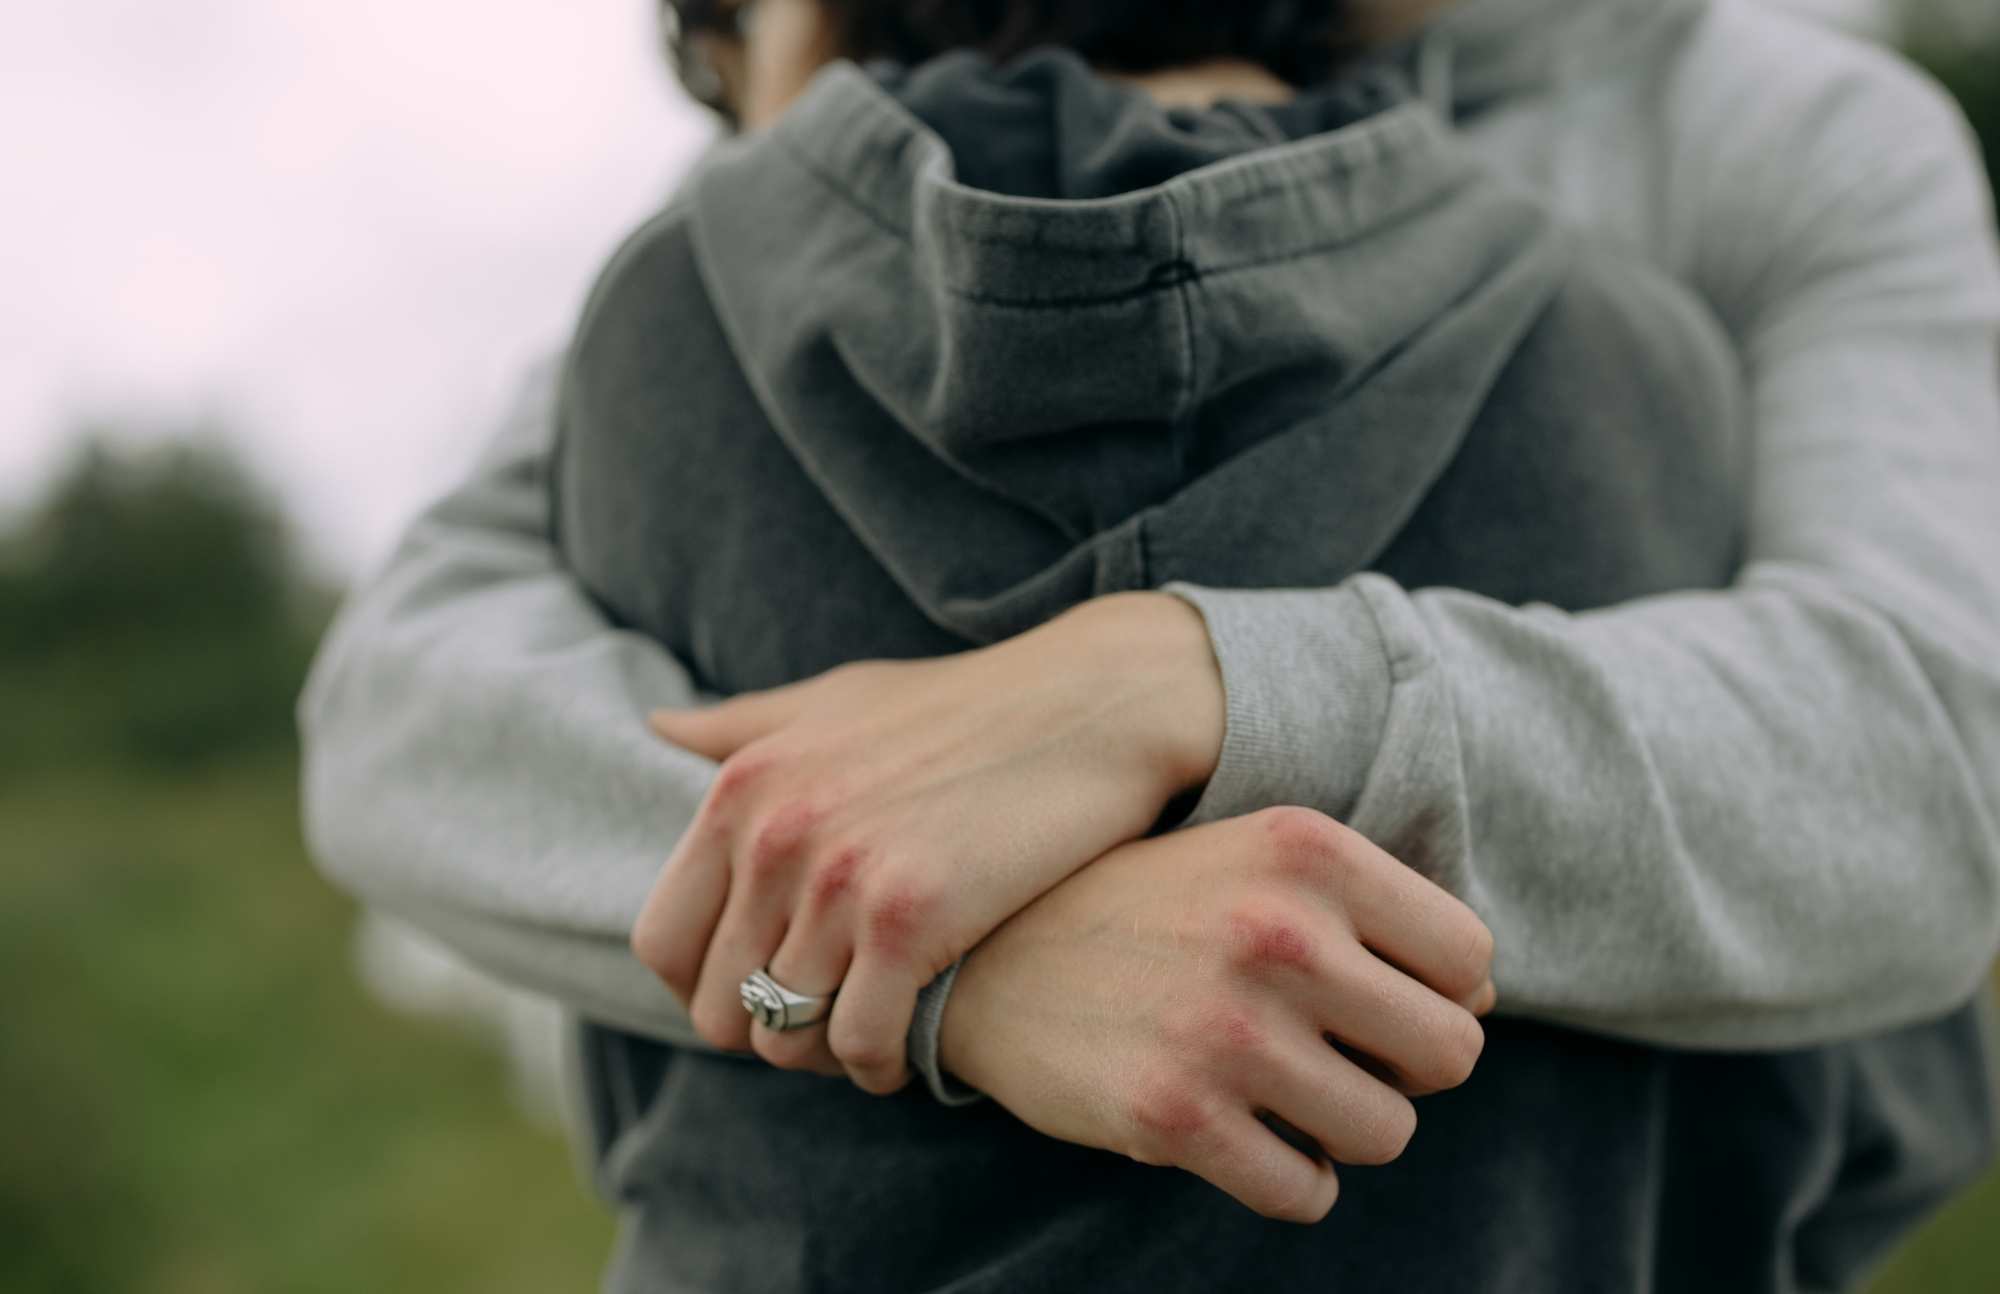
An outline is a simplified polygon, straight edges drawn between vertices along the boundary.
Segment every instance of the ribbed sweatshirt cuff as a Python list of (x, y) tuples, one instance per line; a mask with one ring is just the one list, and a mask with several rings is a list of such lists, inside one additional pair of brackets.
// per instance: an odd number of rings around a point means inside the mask
[(1391, 659), (1369, 602), (1353, 581), (1335, 588), (1304, 590), (1222, 590), (1174, 582), (1162, 590), (1182, 598), (1204, 615), (1226, 692), (1226, 730), (1218, 766), (1183, 826), (1223, 820), (1277, 805), (1302, 805), (1343, 820), (1351, 814), (1373, 767), (1387, 720), (1393, 686)]

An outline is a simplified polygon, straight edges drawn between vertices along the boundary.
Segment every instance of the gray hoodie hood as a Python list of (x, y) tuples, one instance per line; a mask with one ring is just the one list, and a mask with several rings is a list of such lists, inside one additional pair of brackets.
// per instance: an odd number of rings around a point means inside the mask
[[(1130, 586), (1217, 574), (1176, 560), (1182, 536), (1199, 534), (1204, 551), (1249, 542), (1260, 517), (1318, 512), (1339, 518), (1344, 565), (1358, 570), (1379, 554), (1456, 451), (1500, 371), (1564, 281), (1570, 246), (1533, 204), (1480, 173), (1429, 109), (1399, 95), (1387, 74), (1286, 107), (1173, 115), (1052, 50), (999, 69), (970, 54), (942, 59), (914, 75), (832, 66), (774, 128), (720, 150), (686, 199), (704, 283), (765, 416), (874, 556), (935, 621), (975, 642), (1007, 636), (1038, 621), (1050, 605)], [(980, 158), (966, 163), (918, 112), (945, 126), (978, 117)], [(1036, 178), (1027, 197), (964, 183), (963, 171)], [(1025, 165), (990, 160), (1008, 139), (1030, 154), (1035, 137), (1061, 141)], [(1067, 197), (1114, 188), (1124, 175), (1152, 183), (1112, 196)], [(1319, 571), (1264, 568), (1264, 582), (1308, 579)], [(1289, 469), (1266, 471), (1256, 460), (1282, 447)]]
[[(1171, 111), (1057, 50), (1003, 66), (960, 54), (918, 68), (830, 66), (773, 129), (719, 147), (679, 199), (615, 258), (585, 314), (565, 387), (558, 515), (569, 557), (609, 607), (667, 642), (717, 691), (771, 686), (836, 665), (865, 637), (867, 655), (928, 655), (1012, 636), (1085, 599), (1173, 582), (1237, 588), (1327, 586), (1371, 568), (1413, 587), (1444, 582), (1501, 599), (1587, 608), (1655, 589), (1717, 585), (1732, 572), (1741, 483), (1735, 362), (1713, 319), (1683, 290), (1641, 267), (1604, 259), (1471, 157), (1445, 122), (1385, 63), (1285, 104)], [(660, 509), (655, 500), (699, 481), (700, 508)]]

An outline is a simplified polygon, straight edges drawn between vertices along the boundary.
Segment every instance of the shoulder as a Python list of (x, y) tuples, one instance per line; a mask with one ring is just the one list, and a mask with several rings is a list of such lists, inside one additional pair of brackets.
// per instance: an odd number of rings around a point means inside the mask
[(1766, 0), (1712, 0), (1688, 30), (1675, 57), (1669, 92), (1676, 110), (1706, 124), (1726, 123), (1792, 138), (1815, 136), (1831, 129), (1923, 129), (1923, 140), (1962, 147), (1967, 134), (1963, 119), (1949, 96), (1933, 79), (1895, 51), (1784, 10)]
[(1777, 299), (1797, 295), (1836, 272), (1957, 251), (1978, 285), (1992, 253), (1992, 200), (1976, 142), (1958, 106), (1934, 80), (1894, 51), (1840, 33), (1757, 0), (1715, 0), (1685, 34), (1659, 82), (1658, 116), (1669, 158), (1662, 198), (1684, 231), (1701, 287), (1736, 330), (1753, 327)]
[(678, 198), (630, 233), (608, 259), (588, 295), (577, 331), (575, 346), (580, 350), (608, 333), (626, 330), (671, 311), (687, 292), (699, 290), (699, 281), (693, 264), (691, 223), (686, 203)]

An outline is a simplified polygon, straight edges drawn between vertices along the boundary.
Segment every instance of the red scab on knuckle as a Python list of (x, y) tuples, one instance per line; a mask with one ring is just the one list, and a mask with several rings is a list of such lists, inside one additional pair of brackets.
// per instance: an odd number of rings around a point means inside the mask
[(1225, 1056), (1239, 1056), (1261, 1052), (1267, 1043), (1265, 1032), (1252, 1013), (1246, 1010), (1234, 1009), (1222, 1013), (1214, 1018), (1211, 1030), (1212, 1045), (1222, 1051)]
[(1273, 904), (1247, 903), (1231, 911), (1227, 918), (1225, 937), (1230, 963), (1241, 971), (1260, 975), (1285, 971), (1311, 975), (1318, 965), (1319, 955), (1315, 940), (1302, 922)]
[(868, 851), (862, 846), (841, 846), (816, 870), (809, 885), (808, 900), (813, 910), (824, 912), (840, 905), (853, 895), (868, 858)]
[(899, 958), (909, 956), (935, 904), (930, 894), (908, 881), (893, 881), (883, 885), (865, 900), (865, 936), (870, 949), (887, 957)]
[(1210, 1104), (1203, 1099), (1196, 1084), (1176, 1072), (1162, 1072), (1136, 1083), (1128, 1099), (1127, 1114), (1133, 1137), (1127, 1156), (1144, 1163), (1159, 1164), (1171, 1163), (1212, 1126), (1214, 1116)]

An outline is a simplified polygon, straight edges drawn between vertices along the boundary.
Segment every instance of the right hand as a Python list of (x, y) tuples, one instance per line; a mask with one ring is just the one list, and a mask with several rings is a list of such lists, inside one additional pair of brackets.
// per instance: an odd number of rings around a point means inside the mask
[[(1492, 934), (1469, 908), (1353, 831), (1309, 809), (1279, 808), (1135, 842), (1113, 850), (1014, 916), (967, 956), (943, 1019), (940, 1058), (945, 1068), (1048, 1136), (1194, 1172), (1266, 1217), (1316, 1223), (1331, 1209), (1339, 1186), (1331, 1162), (1380, 1165), (1402, 1154), (1417, 1120), (1409, 1097), (1456, 1086), (1469, 1077), (1484, 1045), (1479, 1017), (1493, 1006)], [(1323, 1154), (1298, 1150), (1259, 1116), (1273, 1116)]]

